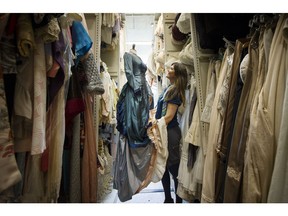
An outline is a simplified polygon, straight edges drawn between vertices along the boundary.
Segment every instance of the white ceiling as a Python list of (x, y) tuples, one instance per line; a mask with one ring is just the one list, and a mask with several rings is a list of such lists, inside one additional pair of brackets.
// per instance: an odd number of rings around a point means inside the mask
[(136, 49), (138, 54), (142, 59), (145, 63), (147, 60), (149, 55), (152, 51), (153, 45), (154, 23), (155, 15), (153, 14), (125, 14), (125, 22), (126, 44), (126, 50), (128, 50), (132, 47), (132, 43), (136, 45)]

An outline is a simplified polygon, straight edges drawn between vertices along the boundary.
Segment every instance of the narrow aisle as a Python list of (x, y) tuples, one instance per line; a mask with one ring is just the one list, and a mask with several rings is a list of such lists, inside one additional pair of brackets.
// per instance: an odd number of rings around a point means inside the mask
[[(160, 181), (156, 183), (151, 183), (144, 189), (139, 193), (134, 195), (133, 195), (131, 200), (125, 202), (121, 202), (118, 197), (117, 194), (117, 190), (113, 189), (111, 193), (106, 196), (102, 202), (103, 203), (163, 203), (165, 198), (164, 195), (164, 193), (161, 181)], [(175, 199), (175, 197), (174, 188), (171, 188), (172, 194), (172, 198)]]

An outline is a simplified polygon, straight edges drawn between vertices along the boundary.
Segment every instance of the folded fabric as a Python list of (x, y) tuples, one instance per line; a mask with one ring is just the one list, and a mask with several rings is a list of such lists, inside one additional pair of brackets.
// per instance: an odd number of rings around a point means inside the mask
[(73, 45), (72, 49), (74, 50), (76, 58), (76, 63), (78, 63), (83, 56), (88, 53), (88, 52), (92, 46), (93, 43), (88, 33), (85, 29), (82, 23), (77, 21), (73, 21), (72, 28), (72, 39)]
[(181, 13), (178, 20), (177, 21), (176, 25), (181, 33), (186, 34), (190, 33), (191, 31), (190, 22), (191, 14), (189, 13)]
[(33, 49), (35, 45), (34, 36), (34, 32), (32, 26), (32, 20), (30, 15), (28, 14), (20, 14), (17, 21), (16, 28), (16, 35), (17, 45), (20, 55), (24, 57), (28, 57)]
[(182, 49), (179, 54), (179, 59), (183, 64), (188, 65), (194, 66), (194, 62), (192, 52), (192, 47), (193, 49), (192, 44), (193, 46), (191, 39), (192, 38), (188, 39), (186, 43)]

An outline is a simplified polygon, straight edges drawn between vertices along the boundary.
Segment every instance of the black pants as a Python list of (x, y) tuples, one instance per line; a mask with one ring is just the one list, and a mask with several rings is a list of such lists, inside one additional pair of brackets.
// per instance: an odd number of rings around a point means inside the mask
[(175, 164), (168, 167), (166, 165), (166, 169), (161, 180), (163, 187), (165, 196), (165, 200), (170, 200), (172, 199), (171, 194), (171, 185), (169, 172), (170, 173), (172, 174), (175, 186), (176, 203), (182, 203), (182, 198), (181, 198), (176, 194), (178, 185), (177, 175), (178, 177), (179, 164)]

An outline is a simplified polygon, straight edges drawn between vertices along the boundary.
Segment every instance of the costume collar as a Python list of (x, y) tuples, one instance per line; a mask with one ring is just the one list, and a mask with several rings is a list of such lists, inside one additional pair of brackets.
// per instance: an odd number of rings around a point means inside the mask
[(129, 49), (131, 50), (129, 52), (134, 54), (137, 55), (137, 51), (133, 49)]

